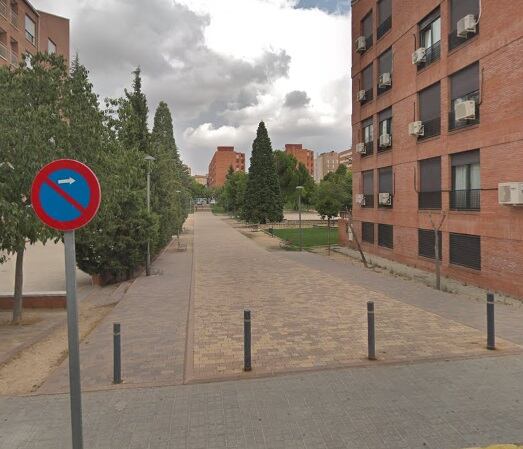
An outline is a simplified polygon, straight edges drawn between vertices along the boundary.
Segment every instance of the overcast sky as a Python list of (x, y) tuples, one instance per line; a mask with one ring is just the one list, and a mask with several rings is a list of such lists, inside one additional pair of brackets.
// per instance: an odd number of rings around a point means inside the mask
[(131, 81), (131, 71), (138, 65), (142, 70), (151, 120), (159, 101), (164, 100), (169, 104), (174, 117), (175, 135), (183, 159), (192, 169), (193, 174), (205, 174), (211, 157), (218, 145), (233, 145), (249, 158), (258, 123), (261, 119), (266, 122), (274, 149), (282, 148), (285, 143), (300, 143), (318, 153), (331, 150), (341, 151), (350, 147), (350, 17), (349, 0), (39, 0), (33, 0), (35, 8), (71, 18), (71, 53), (78, 52), (82, 63), (89, 68), (96, 92), (103, 98), (120, 96)]

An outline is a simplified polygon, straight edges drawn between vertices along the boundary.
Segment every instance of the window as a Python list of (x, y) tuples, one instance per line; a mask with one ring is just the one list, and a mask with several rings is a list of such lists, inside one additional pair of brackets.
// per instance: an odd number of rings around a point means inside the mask
[(393, 225), (379, 224), (378, 227), (378, 245), (384, 247), (392, 249), (393, 247)]
[(378, 191), (381, 197), (381, 194), (390, 194), (386, 202), (385, 198), (379, 198), (379, 202), (378, 207), (392, 207), (393, 180), (392, 167), (387, 167), (378, 169), (378, 179), (379, 187)]
[(361, 102), (362, 105), (373, 99), (373, 87), (372, 89), (373, 80), (372, 63), (362, 71), (362, 88), (365, 92), (365, 98)]
[(49, 54), (53, 54), (56, 53), (56, 46), (52, 40), (48, 39), (48, 52)]
[(366, 50), (367, 50), (372, 47), (373, 42), (372, 27), (372, 9), (363, 19), (361, 22), (361, 35), (365, 37), (366, 45)]
[(373, 138), (374, 135), (373, 130), (373, 119), (374, 118), (370, 117), (362, 122), (362, 133), (363, 141), (365, 148), (365, 155), (369, 155), (373, 154), (373, 143), (374, 145)]
[(391, 149), (392, 145), (392, 106), (379, 113), (378, 117), (379, 123), (379, 140), (378, 151), (385, 151)]
[(441, 128), (440, 95), (440, 84), (439, 82), (430, 86), (419, 93), (419, 111), (420, 119), (424, 125), (424, 135), (419, 137), (421, 139), (436, 136), (440, 134)]
[(423, 63), (418, 64), (418, 70), (419, 70), (429, 65), (440, 58), (441, 50), (441, 21), (439, 7), (419, 23), (419, 35), (420, 47), (426, 48), (425, 59)]
[(26, 39), (34, 45), (36, 45), (36, 25), (34, 21), (28, 16), (26, 14), (25, 19), (25, 33)]
[(477, 20), (479, 13), (479, 0), (451, 0), (450, 5), (450, 17), (449, 50), (454, 49), (476, 35), (479, 31), (479, 24), (476, 24), (476, 33), (468, 33), (466, 37), (457, 37), (457, 22), (461, 19), (470, 14), (474, 15)]
[[(390, 48), (380, 55), (378, 61), (378, 82), (377, 95), (387, 91), (392, 88), (392, 48)], [(385, 79), (386, 76), (389, 79)]]
[(480, 236), (462, 234), (450, 233), (449, 239), (450, 247), (450, 263), (467, 267), (472, 268), (477, 270), (481, 270), (481, 241)]
[[(430, 230), (418, 229), (418, 250), (419, 256), (426, 257), (431, 259), (435, 259), (435, 234), (434, 230)], [(442, 235), (441, 231), (438, 231), (438, 242), (439, 246), (438, 251), (439, 255), (439, 259), (442, 260)]]
[(373, 172), (374, 171), (371, 170), (362, 172), (363, 182), (363, 193), (365, 202), (364, 207), (374, 207), (374, 201), (373, 176)]
[(453, 210), (480, 210), (480, 154), (479, 150), (464, 152), (451, 155), (452, 177), (452, 189), (450, 193), (450, 208)]
[(419, 161), (420, 183), (420, 189), (418, 198), (419, 200), (419, 209), (441, 209), (441, 157), (437, 157)]
[[(451, 110), (449, 113), (449, 130), (460, 128), (479, 123), (479, 64), (475, 63), (450, 76), (451, 100)], [(474, 116), (468, 119), (456, 120), (455, 111), (456, 103), (465, 101), (474, 101)]]
[(363, 242), (371, 243), (372, 245), (374, 242), (374, 223), (368, 222), (362, 222), (362, 238)]
[(379, 0), (378, 5), (378, 18), (377, 39), (380, 39), (387, 31), (391, 29), (392, 23), (392, 0)]

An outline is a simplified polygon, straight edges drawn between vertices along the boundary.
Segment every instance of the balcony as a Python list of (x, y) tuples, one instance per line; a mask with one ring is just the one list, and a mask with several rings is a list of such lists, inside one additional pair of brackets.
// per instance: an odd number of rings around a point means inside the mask
[(425, 54), (425, 59), (423, 62), (419, 63), (417, 67), (419, 71), (433, 63), (435, 61), (439, 59), (440, 59), (441, 51), (441, 40), (430, 47), (427, 48)]
[(479, 34), (479, 23), (477, 23), (476, 26), (476, 33), (471, 33), (467, 34), (467, 37), (458, 37), (457, 34), (456, 30), (455, 30), (448, 35), (448, 44), (449, 50), (451, 50), (458, 47), (467, 41)]
[(441, 129), (441, 117), (438, 117), (433, 119), (429, 120), (423, 122), (424, 128), (424, 135), (418, 137), (418, 140), (421, 140), (440, 135)]
[(373, 36), (371, 33), (369, 36), (365, 36), (365, 41), (366, 49), (365, 51), (369, 50), (372, 47), (373, 43)]
[(373, 208), (374, 206), (374, 194), (364, 194), (364, 205), (363, 203), (361, 207), (366, 208)]
[(455, 116), (454, 107), (449, 113), (449, 131), (463, 128), (480, 123), (479, 93), (479, 91), (475, 91), (468, 94), (461, 98), (465, 101), (472, 100), (475, 102), (475, 118), (456, 121)]
[(481, 189), (469, 189), (467, 190), (454, 190), (450, 192), (450, 210), (467, 211), (480, 211), (480, 197)]
[(11, 23), (14, 27), (18, 28), (19, 20), (18, 18), (18, 14), (15, 10), (11, 10)]
[(8, 17), (8, 9), (7, 2), (4, 0), (0, 0), (0, 15), (7, 19)]
[(392, 23), (392, 16), (390, 16), (387, 18), (378, 26), (377, 31), (377, 39), (379, 40), (385, 33), (391, 29)]
[(365, 98), (359, 102), (361, 103), (359, 104), (363, 105), (367, 103), (372, 100), (373, 100), (373, 91), (372, 87), (367, 90), (365, 90)]
[(440, 210), (441, 208), (442, 200), (441, 195), (441, 191), (436, 191), (432, 192), (418, 192), (418, 206), (419, 210)]
[(19, 59), (17, 53), (12, 50), (11, 49), (10, 62), (13, 66), (18, 66), (19, 64)]
[(0, 43), (0, 57), (6, 60), (7, 62), (9, 59), (9, 52), (7, 46), (1, 42)]

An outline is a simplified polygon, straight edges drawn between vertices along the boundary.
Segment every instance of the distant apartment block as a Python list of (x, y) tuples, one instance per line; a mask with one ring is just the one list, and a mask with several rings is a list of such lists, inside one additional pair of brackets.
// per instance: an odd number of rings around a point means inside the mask
[(352, 170), (352, 166), (353, 154), (352, 149), (349, 149), (338, 153), (339, 157), (339, 163), (340, 165), (344, 165), (350, 170)]
[(208, 176), (206, 175), (194, 175), (193, 177), (196, 182), (202, 185), (207, 186), (208, 182)]
[(315, 161), (315, 167), (314, 165), (315, 174), (314, 178), (316, 182), (320, 182), (328, 173), (335, 172), (339, 165), (339, 154), (335, 151), (331, 151), (329, 152), (325, 152), (318, 155)]
[(298, 162), (303, 164), (307, 169), (307, 170), (312, 177), (314, 177), (314, 153), (312, 150), (304, 149), (302, 144), (285, 144), (285, 152), (292, 155), (296, 158)]
[(0, 0), (0, 65), (8, 65), (17, 66), (24, 58), (35, 54), (39, 51), (60, 54), (68, 61), (69, 57), (69, 20), (61, 17), (37, 10), (27, 0)]
[(209, 165), (208, 174), (208, 187), (220, 187), (224, 185), (229, 168), (232, 167), (234, 171), (245, 171), (245, 154), (243, 153), (235, 152), (233, 146), (218, 146)]
[[(523, 90), (521, 86), (523, 50), (523, 9), (521, 3), (510, 0), (423, 0), (352, 0), (352, 78), (353, 100), (352, 128), (354, 155), (353, 168), (354, 228), (366, 251), (433, 271), (435, 257), (442, 259), (442, 274), (465, 282), (522, 297), (523, 292)], [(435, 235), (431, 221), (438, 223), (442, 215), (446, 217), (438, 237), (440, 254), (434, 254)]]

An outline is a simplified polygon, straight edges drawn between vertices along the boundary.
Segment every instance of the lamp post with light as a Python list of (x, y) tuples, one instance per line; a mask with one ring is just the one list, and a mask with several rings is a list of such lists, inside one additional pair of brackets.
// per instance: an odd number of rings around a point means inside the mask
[(297, 186), (296, 189), (298, 192), (298, 202), (299, 220), (299, 224), (300, 244), (300, 251), (302, 251), (303, 245), (303, 237), (302, 226), (301, 205), (301, 193), (304, 188), (303, 186)]

